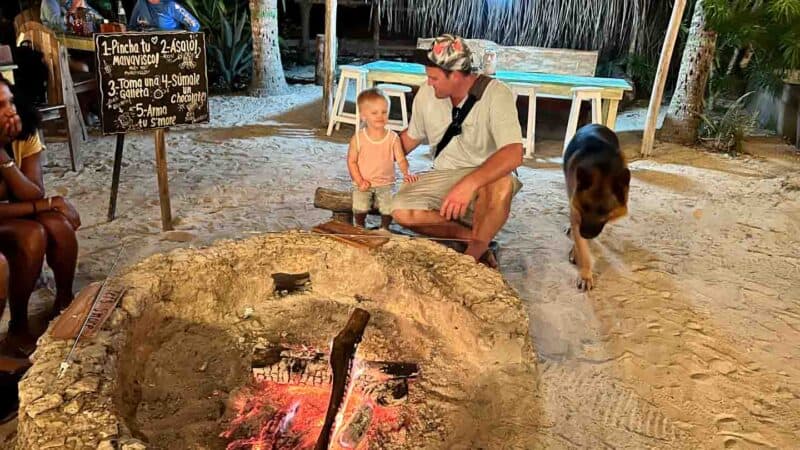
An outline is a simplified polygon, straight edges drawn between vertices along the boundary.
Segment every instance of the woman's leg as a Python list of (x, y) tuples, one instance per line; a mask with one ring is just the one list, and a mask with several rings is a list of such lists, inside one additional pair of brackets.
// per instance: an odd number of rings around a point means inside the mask
[(47, 237), (46, 255), (48, 265), (53, 269), (56, 285), (56, 296), (54, 304), (54, 314), (58, 313), (69, 305), (73, 298), (72, 288), (77, 260), (78, 246), (76, 234), (72, 226), (63, 215), (57, 212), (45, 212), (36, 216), (36, 220), (44, 227)]
[(8, 259), (10, 280), (9, 291), (9, 298), (11, 317), (9, 325), (9, 339), (19, 346), (25, 347), (27, 351), (35, 341), (31, 335), (28, 326), (28, 305), (29, 299), (41, 270), (47, 244), (47, 236), (44, 227), (36, 221), (15, 219), (0, 221), (0, 251)]

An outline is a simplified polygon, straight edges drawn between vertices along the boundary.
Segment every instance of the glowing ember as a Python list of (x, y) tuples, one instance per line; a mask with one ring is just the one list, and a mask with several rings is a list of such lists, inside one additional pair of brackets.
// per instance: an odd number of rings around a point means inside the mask
[[(232, 439), (226, 450), (245, 450), (304, 449), (313, 448), (323, 425), (330, 395), (330, 384), (313, 385), (287, 384), (265, 381), (256, 383), (240, 392), (234, 403), (235, 415), (227, 431), (222, 433), (221, 438)], [(368, 442), (395, 439), (390, 435), (405, 426), (404, 412), (399, 406), (382, 406), (359, 387), (352, 388), (358, 383), (351, 383), (351, 391), (342, 410), (341, 429), (337, 428), (329, 449), (368, 449)]]
[[(254, 369), (254, 382), (239, 392), (233, 405), (235, 412), (228, 429), (219, 436), (231, 440), (226, 450), (313, 449), (324, 423), (330, 397), (331, 383), (327, 374), (321, 375), (312, 362), (305, 362), (302, 367), (313, 372), (315, 376), (306, 376), (301, 372), (285, 371), (290, 367), (299, 365), (296, 350), (284, 354), (292, 354), (282, 360), (273, 362), (272, 368)], [(360, 361), (355, 364), (343, 406), (337, 418), (335, 430), (329, 448), (362, 450), (368, 448), (370, 442), (398, 441), (397, 431), (405, 427), (407, 414), (405, 409), (397, 403), (405, 400), (408, 390), (408, 380), (416, 377), (416, 366), (412, 364)], [(306, 355), (314, 355), (313, 360), (324, 361), (324, 355), (304, 348)], [(288, 373), (277, 381), (266, 376), (277, 372)]]

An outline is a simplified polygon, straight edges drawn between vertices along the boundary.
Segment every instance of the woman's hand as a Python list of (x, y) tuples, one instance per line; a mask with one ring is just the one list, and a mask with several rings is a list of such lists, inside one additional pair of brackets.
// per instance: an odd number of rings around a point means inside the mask
[(368, 191), (370, 189), (371, 185), (368, 181), (364, 180), (363, 179), (361, 183), (358, 183), (358, 187), (359, 191), (364, 192)]
[(404, 182), (407, 183), (411, 183), (416, 182), (419, 178), (419, 176), (415, 174), (409, 172), (409, 173), (404, 174)]
[(81, 222), (79, 214), (73, 205), (64, 198), (60, 196), (55, 196), (50, 199), (50, 203), (52, 210), (60, 213), (65, 216), (76, 231), (81, 226)]

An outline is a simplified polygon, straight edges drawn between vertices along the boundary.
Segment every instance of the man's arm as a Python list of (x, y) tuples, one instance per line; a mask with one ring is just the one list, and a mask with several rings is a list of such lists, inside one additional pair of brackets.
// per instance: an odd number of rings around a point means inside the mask
[(483, 164), (464, 178), (469, 185), (473, 186), (475, 190), (492, 183), (506, 176), (522, 165), (524, 152), (522, 144), (517, 143), (504, 146), (487, 159)]
[(411, 137), (408, 132), (408, 129), (401, 131), (400, 140), (402, 145), (402, 149), (405, 155), (409, 154), (421, 144), (421, 140), (418, 140)]

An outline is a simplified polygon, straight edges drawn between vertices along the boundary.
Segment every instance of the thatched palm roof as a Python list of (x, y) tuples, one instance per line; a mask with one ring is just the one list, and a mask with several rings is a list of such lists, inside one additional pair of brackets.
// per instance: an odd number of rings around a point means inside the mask
[(416, 36), (431, 36), (446, 32), (455, 33), (465, 37), (488, 39), (503, 45), (528, 45), (595, 50), (609, 56), (625, 55), (630, 51), (645, 55), (657, 55), (662, 41), (673, 3), (669, 0), (375, 0), (381, 5), (381, 17), (391, 31), (404, 31)]

